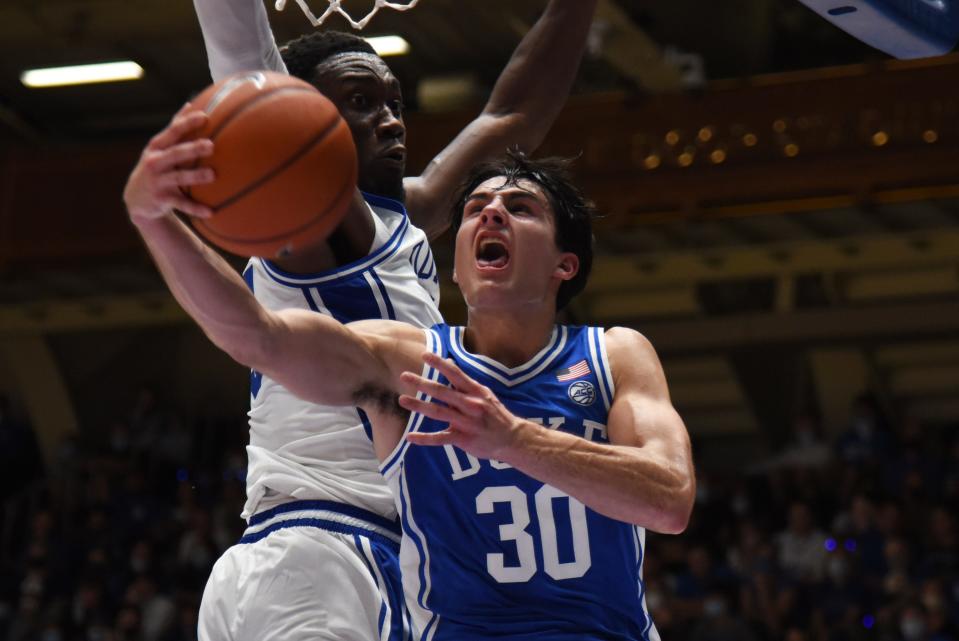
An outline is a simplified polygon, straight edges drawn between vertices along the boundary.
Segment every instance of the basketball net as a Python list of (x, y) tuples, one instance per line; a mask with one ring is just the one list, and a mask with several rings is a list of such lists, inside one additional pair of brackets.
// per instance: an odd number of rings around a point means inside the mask
[[(413, 8), (420, 0), (410, 0), (406, 3), (394, 2), (387, 0), (376, 0), (373, 9), (364, 17), (358, 21), (354, 19), (341, 7), (343, 0), (328, 0), (329, 6), (318, 19), (314, 14), (305, 0), (295, 0), (313, 26), (318, 28), (332, 13), (338, 13), (344, 17), (355, 30), (362, 30), (379, 10), (383, 7), (400, 11), (406, 11)], [(285, 8), (287, 0), (276, 0), (275, 7), (279, 12)]]

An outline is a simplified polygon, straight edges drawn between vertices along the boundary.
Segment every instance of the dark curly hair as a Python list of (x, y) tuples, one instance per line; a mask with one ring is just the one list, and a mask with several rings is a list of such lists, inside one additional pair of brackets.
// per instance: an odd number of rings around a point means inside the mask
[(573, 278), (562, 283), (558, 290), (556, 304), (557, 311), (562, 310), (585, 286), (591, 270), (593, 258), (592, 220), (596, 214), (595, 207), (572, 182), (570, 171), (571, 159), (553, 157), (533, 160), (517, 148), (508, 150), (503, 158), (476, 165), (459, 190), (451, 215), (451, 221), (454, 231), (459, 229), (467, 199), (478, 186), (487, 180), (499, 176), (505, 177), (506, 185), (514, 185), (521, 180), (529, 180), (539, 185), (545, 193), (553, 211), (556, 230), (556, 245), (561, 251), (574, 253), (579, 259), (579, 270)]
[(290, 41), (280, 49), (281, 54), (288, 71), (291, 75), (311, 83), (314, 82), (317, 65), (333, 55), (346, 52), (361, 52), (376, 55), (375, 49), (365, 40), (351, 33), (329, 30), (313, 32)]

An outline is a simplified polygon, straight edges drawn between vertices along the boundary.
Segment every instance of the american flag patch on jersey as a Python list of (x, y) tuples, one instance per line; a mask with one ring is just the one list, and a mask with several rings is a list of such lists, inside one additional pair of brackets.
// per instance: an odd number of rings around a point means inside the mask
[(585, 376), (592, 372), (585, 358), (577, 363), (567, 368), (564, 368), (556, 371), (556, 377), (558, 381), (562, 382), (571, 380)]

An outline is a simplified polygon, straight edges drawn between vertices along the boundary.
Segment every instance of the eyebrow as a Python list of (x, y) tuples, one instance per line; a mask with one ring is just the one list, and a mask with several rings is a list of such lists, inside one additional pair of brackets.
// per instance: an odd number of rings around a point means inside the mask
[(481, 191), (474, 192), (467, 197), (466, 203), (481, 200), (488, 200), (498, 193), (502, 194), (508, 199), (525, 198), (529, 198), (542, 205), (543, 203), (539, 195), (532, 191), (513, 185), (509, 186), (505, 186), (495, 190), (485, 189)]
[[(353, 85), (380, 85), (380, 77), (372, 72), (364, 70), (348, 70), (338, 76), (339, 83), (342, 85), (352, 84)], [(394, 90), (398, 93), (402, 94), (402, 88), (399, 80), (394, 77), (385, 82), (386, 87), (390, 90)]]

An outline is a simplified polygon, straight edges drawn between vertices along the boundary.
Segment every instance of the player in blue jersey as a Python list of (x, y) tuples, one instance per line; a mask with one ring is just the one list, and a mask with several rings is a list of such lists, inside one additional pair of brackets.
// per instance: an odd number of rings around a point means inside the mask
[(402, 568), (405, 593), (418, 639), (467, 641), (480, 638), (578, 640), (659, 638), (646, 609), (642, 571), (646, 529), (672, 533), (684, 530), (693, 502), (695, 484), (688, 434), (670, 402), (663, 372), (651, 344), (631, 329), (556, 326), (555, 312), (584, 286), (591, 262), (590, 208), (557, 165), (513, 155), (507, 161), (479, 167), (460, 200), (454, 275), (470, 310), (465, 329), (438, 324), (427, 330), (392, 321), (365, 321), (344, 325), (327, 316), (291, 310), (272, 312), (259, 305), (238, 277), (180, 221), (161, 212), (130, 213), (175, 295), (213, 341), (238, 361), (265, 372), (301, 397), (329, 405), (359, 405), (372, 420), (375, 452), (392, 487), (402, 523)]
[[(268, 309), (297, 309), (327, 314), (343, 322), (365, 319), (395, 319), (426, 328), (439, 321), (439, 285), (428, 241), (449, 225), (448, 212), (459, 180), (471, 164), (514, 143), (531, 150), (539, 145), (560, 110), (573, 80), (597, 0), (550, 0), (500, 76), (483, 111), (416, 177), (405, 177), (406, 138), (399, 81), (366, 41), (352, 34), (321, 30), (287, 44), (281, 53), (274, 41), (262, 0), (194, 0), (215, 81), (237, 71), (284, 70), (313, 84), (335, 103), (350, 128), (357, 148), (360, 190), (342, 224), (325, 243), (277, 260), (251, 259), (243, 275), (257, 300)], [(364, 416), (354, 407), (330, 407), (298, 398), (267, 373), (254, 371), (251, 376), (250, 436), (246, 502), (242, 516), (250, 523), (240, 542), (228, 550), (215, 565), (202, 599), (199, 627), (200, 640), (329, 639), (348, 641), (401, 638), (405, 628), (396, 560), (399, 536), (394, 501), (377, 467)], [(130, 212), (179, 210), (196, 215), (206, 210), (182, 195), (178, 186), (211, 179), (209, 172), (177, 169), (211, 150), (209, 140), (181, 144), (182, 137), (200, 125), (203, 115), (181, 115), (147, 147), (125, 193)]]

